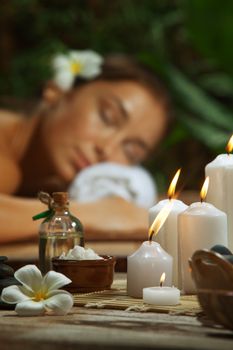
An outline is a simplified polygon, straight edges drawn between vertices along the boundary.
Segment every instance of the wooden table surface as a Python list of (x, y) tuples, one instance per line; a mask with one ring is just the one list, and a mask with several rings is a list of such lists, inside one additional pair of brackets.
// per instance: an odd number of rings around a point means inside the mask
[(233, 349), (233, 333), (229, 331), (218, 328), (211, 328), (202, 326), (200, 322), (193, 317), (185, 316), (173, 316), (166, 314), (159, 314), (130, 312), (101, 309), (87, 309), (74, 307), (69, 315), (63, 316), (21, 317), (15, 316), (14, 311), (0, 311), (0, 350), (19, 350), (36, 349), (40, 350), (99, 349), (190, 349), (209, 349), (214, 350)]
[(40, 350), (65, 350), (74, 349), (79, 350), (86, 349), (90, 350), (95, 349), (135, 349), (199, 349), (216, 350), (233, 349), (233, 332), (219, 327), (203, 325), (196, 317), (155, 313), (102, 309), (93, 309), (82, 307), (74, 307), (68, 315), (64, 316), (20, 317), (16, 315), (14, 311), (4, 310), (0, 311), (0, 350), (25, 350), (29, 349)]

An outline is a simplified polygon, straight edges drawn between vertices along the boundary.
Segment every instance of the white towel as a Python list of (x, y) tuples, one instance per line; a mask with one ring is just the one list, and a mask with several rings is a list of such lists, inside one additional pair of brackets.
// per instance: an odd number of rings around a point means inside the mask
[(78, 174), (70, 186), (69, 191), (70, 197), (80, 202), (91, 202), (105, 197), (116, 196), (121, 197), (128, 201), (135, 203), (136, 205), (148, 208), (152, 206), (157, 200), (157, 190), (153, 179), (147, 171), (141, 167), (137, 166), (127, 166), (114, 163), (99, 163), (83, 170)]

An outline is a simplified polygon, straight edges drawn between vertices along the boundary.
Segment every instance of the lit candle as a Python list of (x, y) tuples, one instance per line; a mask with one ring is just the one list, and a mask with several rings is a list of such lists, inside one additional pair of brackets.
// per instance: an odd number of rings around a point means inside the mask
[(215, 207), (212, 204), (203, 202), (207, 194), (209, 178), (207, 177), (200, 192), (201, 202), (193, 203), (183, 212), (178, 217), (178, 236), (180, 252), (181, 266), (182, 292), (190, 294), (195, 293), (195, 286), (192, 280), (191, 273), (188, 261), (196, 250), (207, 248), (208, 249), (217, 244), (221, 244), (227, 247), (227, 218), (226, 214)]
[(158, 287), (153, 287), (143, 288), (143, 300), (145, 303), (157, 305), (175, 305), (179, 304), (180, 298), (180, 290), (174, 287), (164, 287), (163, 285), (165, 278), (166, 273), (163, 273), (160, 279), (160, 286)]
[(179, 261), (178, 252), (178, 241), (177, 224), (177, 220), (178, 214), (184, 211), (188, 207), (182, 201), (175, 199), (175, 191), (176, 185), (180, 174), (181, 168), (176, 173), (169, 187), (168, 192), (168, 199), (163, 200), (158, 202), (156, 205), (149, 209), (149, 225), (151, 226), (155, 218), (164, 206), (166, 206), (168, 202), (172, 202), (173, 206), (165, 223), (159, 232), (155, 237), (156, 242), (158, 242), (173, 258), (173, 284), (179, 288), (181, 288), (180, 273)]
[(127, 294), (133, 297), (142, 298), (142, 292), (145, 287), (159, 286), (161, 273), (165, 272), (167, 276), (166, 283), (167, 287), (172, 285), (172, 263), (173, 259), (168, 253), (163, 250), (159, 243), (152, 241), (153, 234), (157, 234), (165, 221), (169, 213), (172, 208), (172, 203), (168, 203), (161, 211), (157, 216), (154, 221), (149, 230), (149, 240), (144, 242), (135, 253), (128, 257), (127, 262)]
[(207, 201), (215, 205), (218, 209), (222, 210), (227, 214), (228, 226), (228, 241), (230, 250), (233, 250), (233, 155), (229, 153), (231, 153), (233, 149), (233, 135), (232, 135), (226, 147), (227, 154), (222, 154), (218, 155), (215, 159), (206, 166), (205, 170), (206, 176), (210, 176), (210, 185), (207, 196)]

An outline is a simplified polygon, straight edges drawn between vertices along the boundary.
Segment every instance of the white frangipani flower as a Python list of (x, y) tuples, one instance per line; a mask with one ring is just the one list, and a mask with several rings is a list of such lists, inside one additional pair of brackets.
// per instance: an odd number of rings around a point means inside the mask
[(74, 81), (75, 77), (79, 76), (86, 79), (90, 79), (94, 78), (100, 74), (101, 70), (101, 65), (104, 59), (98, 54), (93, 51), (88, 50), (86, 51), (71, 51), (67, 54), (59, 54), (53, 59), (52, 66), (55, 72), (54, 81), (62, 90), (67, 91), (71, 88)]
[(71, 280), (62, 274), (54, 271), (49, 271), (43, 278), (39, 269), (34, 265), (26, 265), (15, 272), (14, 277), (23, 285), (14, 285), (7, 287), (2, 290), (1, 299), (5, 302), (11, 304), (17, 304), (15, 310), (20, 316), (44, 315), (46, 313), (56, 315), (64, 315), (69, 312), (73, 305), (73, 298), (71, 294), (63, 290), (57, 289), (71, 282)]

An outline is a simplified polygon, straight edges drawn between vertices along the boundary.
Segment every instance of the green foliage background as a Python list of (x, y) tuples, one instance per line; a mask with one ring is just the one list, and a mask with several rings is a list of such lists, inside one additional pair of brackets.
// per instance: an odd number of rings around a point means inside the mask
[(153, 159), (146, 164), (157, 178), (161, 192), (165, 189), (170, 178), (178, 167), (182, 166), (186, 172), (187, 188), (195, 189), (204, 175), (203, 168), (217, 153), (223, 151), (233, 129), (233, 47), (233, 1), (207, 0), (112, 0), (1, 0), (0, 8), (0, 96), (5, 97), (31, 99), (38, 96), (44, 83), (50, 76), (49, 59), (54, 53), (71, 48), (76, 49), (90, 48), (104, 54), (112, 52), (126, 52), (134, 55), (153, 68), (165, 81), (173, 97), (175, 113), (177, 120), (172, 130)]

